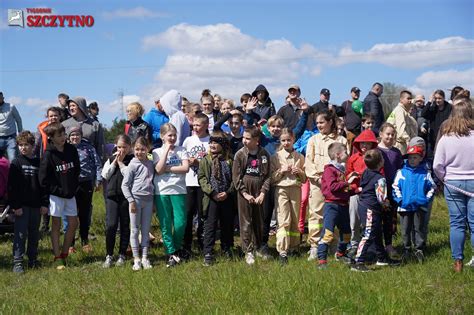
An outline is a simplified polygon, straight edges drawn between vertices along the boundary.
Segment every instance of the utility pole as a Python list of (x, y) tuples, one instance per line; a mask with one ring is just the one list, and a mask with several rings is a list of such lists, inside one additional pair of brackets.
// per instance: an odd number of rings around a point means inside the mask
[(124, 97), (124, 92), (122, 88), (120, 89), (119, 90), (118, 95), (120, 100), (121, 116), (120, 114), (121, 119), (124, 119), (125, 115), (125, 111), (123, 99)]

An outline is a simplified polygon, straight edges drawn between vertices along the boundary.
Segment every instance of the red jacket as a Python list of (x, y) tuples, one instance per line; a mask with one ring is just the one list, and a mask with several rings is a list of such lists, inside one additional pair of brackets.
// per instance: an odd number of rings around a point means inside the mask
[(373, 131), (369, 130), (365, 130), (357, 137), (355, 139), (353, 143), (353, 154), (349, 158), (346, 163), (346, 178), (349, 179), (349, 174), (355, 171), (360, 175), (351, 185), (352, 190), (356, 190), (359, 186), (361, 174), (365, 171), (366, 167), (363, 156), (363, 154), (360, 148), (360, 142), (369, 142), (373, 143), (372, 149), (377, 148), (378, 144), (376, 137)]
[(331, 164), (325, 165), (323, 174), (321, 180), (321, 191), (325, 198), (325, 202), (330, 202), (339, 204), (344, 205), (348, 205), (350, 196), (354, 194), (346, 180), (344, 173)]

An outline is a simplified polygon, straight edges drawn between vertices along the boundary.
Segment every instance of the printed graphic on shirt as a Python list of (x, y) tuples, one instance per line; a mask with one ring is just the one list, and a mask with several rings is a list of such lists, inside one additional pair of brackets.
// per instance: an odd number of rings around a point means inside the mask
[(21, 165), (22, 170), (24, 175), (27, 176), (34, 176), (38, 174), (39, 170), (39, 168), (35, 166), (29, 165)]
[(64, 174), (68, 173), (69, 170), (75, 167), (73, 162), (69, 162), (61, 161), (63, 162), (59, 165), (56, 165), (56, 172), (60, 172), (60, 173)]
[[(206, 153), (206, 148), (203, 143), (200, 145), (195, 146), (191, 147), (188, 151), (188, 154), (190, 158), (197, 158), (198, 161), (205, 157)], [(195, 175), (197, 175), (199, 167), (197, 166), (191, 166), (191, 168), (193, 171)]]
[[(256, 155), (249, 155), (246, 167), (245, 174), (245, 175), (254, 176), (260, 176), (260, 161)], [(263, 158), (267, 158), (264, 156), (262, 158), (263, 161)]]
[(168, 155), (166, 163), (166, 166), (171, 166), (169, 167), (175, 166), (179, 166), (182, 164), (182, 160), (181, 159), (175, 152), (170, 152)]

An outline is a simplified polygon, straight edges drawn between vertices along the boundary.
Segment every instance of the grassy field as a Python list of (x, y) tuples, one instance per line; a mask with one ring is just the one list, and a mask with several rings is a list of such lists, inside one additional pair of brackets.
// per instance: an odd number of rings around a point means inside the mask
[[(124, 268), (103, 269), (101, 265), (105, 256), (104, 215), (103, 199), (96, 195), (94, 202), (94, 222), (92, 230), (99, 238), (91, 242), (95, 251), (87, 256), (79, 251), (70, 257), (70, 267), (63, 271), (52, 270), (49, 238), (43, 238), (40, 244), (40, 259), (44, 265), (42, 269), (29, 271), (19, 276), (11, 273), (11, 236), (3, 236), (0, 240), (0, 268), (2, 300), (0, 313), (172, 313), (295, 313), (373, 313), (474, 314), (474, 271), (468, 270), (461, 274), (453, 274), (449, 248), (448, 221), (444, 200), (436, 199), (430, 228), (429, 246), (426, 263), (422, 265), (413, 263), (397, 268), (378, 268), (375, 272), (364, 274), (351, 272), (349, 268), (331, 260), (329, 270), (318, 271), (315, 263), (306, 262), (306, 255), (290, 259), (290, 264), (283, 267), (276, 261), (258, 261), (255, 266), (249, 267), (242, 261), (227, 261), (222, 258), (212, 267), (203, 267), (201, 257), (172, 269), (166, 269), (163, 249), (159, 247), (152, 249), (150, 257), (154, 265), (154, 269), (138, 272), (132, 272), (130, 260)], [(473, 253), (466, 242), (466, 258)], [(398, 236), (396, 244), (401, 244)]]

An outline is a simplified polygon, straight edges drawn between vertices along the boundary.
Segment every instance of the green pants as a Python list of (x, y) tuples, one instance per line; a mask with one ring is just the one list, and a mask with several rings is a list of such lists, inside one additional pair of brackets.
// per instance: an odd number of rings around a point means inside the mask
[(159, 220), (162, 233), (163, 242), (165, 247), (166, 254), (170, 255), (181, 249), (183, 241), (186, 225), (186, 194), (182, 194), (178, 195), (154, 195), (157, 212), (157, 216)]

